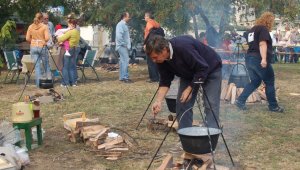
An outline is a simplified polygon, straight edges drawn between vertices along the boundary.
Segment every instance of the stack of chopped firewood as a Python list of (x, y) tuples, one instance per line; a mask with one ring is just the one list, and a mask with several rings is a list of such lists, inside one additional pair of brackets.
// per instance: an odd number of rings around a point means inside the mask
[[(82, 142), (91, 147), (97, 152), (96, 156), (104, 157), (109, 160), (116, 160), (121, 157), (123, 153), (129, 150), (129, 147), (133, 147), (133, 143), (129, 140), (128, 136), (123, 135), (123, 136), (113, 132), (111, 128), (101, 125), (98, 119), (90, 119), (84, 118), (84, 120), (79, 120), (81, 119), (76, 117), (75, 122), (70, 119), (64, 122), (64, 126), (69, 132), (68, 136), (70, 141), (75, 143), (78, 142)], [(76, 126), (74, 127), (70, 126), (68, 122), (72, 122)], [(77, 114), (83, 112), (78, 112)], [(70, 114), (66, 115), (69, 116)], [(84, 115), (85, 118), (85, 112)]]
[[(227, 80), (223, 80), (222, 83), (222, 87), (220, 99), (223, 100), (224, 100), (232, 104), (234, 104), (236, 100), (243, 91), (244, 88), (237, 88), (235, 84), (233, 83), (228, 84), (228, 82)], [(266, 86), (262, 85), (260, 87), (249, 96), (246, 102), (249, 103), (262, 102), (262, 103), (266, 102), (267, 99), (265, 93), (265, 87)]]

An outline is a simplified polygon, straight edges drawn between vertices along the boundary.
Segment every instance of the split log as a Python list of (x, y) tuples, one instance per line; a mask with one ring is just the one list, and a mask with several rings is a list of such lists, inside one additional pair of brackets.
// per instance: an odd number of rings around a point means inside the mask
[(234, 104), (235, 103), (237, 90), (236, 86), (234, 85), (232, 88), (232, 93), (231, 100), (231, 104)]
[(111, 156), (113, 157), (108, 157), (105, 159), (110, 160), (118, 160), (119, 158), (119, 156)]
[(83, 127), (79, 130), (81, 130), (81, 137), (82, 135), (83, 139), (87, 139), (93, 137), (95, 137), (100, 134), (101, 132), (106, 133), (102, 131), (107, 128), (104, 127), (106, 126), (98, 125), (94, 125), (92, 126)]
[(177, 120), (176, 120), (173, 125), (174, 126), (171, 126), (173, 122), (174, 121), (168, 121), (168, 127), (171, 128), (171, 127), (175, 129), (178, 129), (179, 125)]
[(257, 91), (262, 99), (264, 100), (268, 100), (267, 99), (265, 92), (264, 92), (261, 90), (257, 90)]
[(116, 148), (126, 148), (127, 147), (125, 143), (121, 143), (119, 144), (108, 146), (105, 147), (105, 150), (110, 150)]
[(105, 152), (101, 154), (96, 154), (96, 156), (101, 157), (120, 157), (122, 154), (122, 152)]
[(77, 120), (75, 129), (79, 129), (83, 127), (95, 125), (99, 125), (100, 123), (99, 118), (95, 118), (97, 119), (90, 119), (86, 121), (78, 121)]
[(70, 141), (74, 143), (76, 143), (78, 141), (80, 134), (79, 136), (79, 131), (74, 130), (76, 131), (71, 131), (68, 135)]
[(221, 89), (222, 87), (220, 98), (222, 101), (224, 99), (228, 89), (228, 81), (227, 80), (223, 80), (222, 82)]
[(133, 147), (134, 145), (130, 140), (128, 136), (127, 138), (126, 134), (124, 137), (123, 135), (124, 141), (129, 147)]
[(225, 100), (228, 101), (230, 100), (232, 92), (232, 89), (234, 85), (234, 83), (230, 83), (229, 87), (228, 88), (227, 92), (225, 96)]
[(261, 99), (261, 98), (257, 91), (255, 91), (254, 94), (258, 102), (259, 101), (260, 103)]
[(170, 154), (168, 154), (166, 158), (165, 158), (160, 166), (157, 170), (166, 170), (168, 168), (172, 168), (173, 166), (173, 156)]
[(122, 137), (120, 136), (115, 139), (109, 142), (102, 144), (98, 146), (98, 149), (103, 149), (107, 146), (115, 145), (123, 142), (124, 141)]
[(89, 141), (90, 141), (92, 145), (90, 146), (97, 147), (99, 144), (99, 139), (103, 139), (107, 137), (107, 132), (109, 129), (110, 128), (105, 128), (103, 129), (94, 137), (89, 138), (88, 142)]
[(110, 151), (128, 151), (130, 149), (126, 147), (127, 148), (114, 148), (108, 150)]

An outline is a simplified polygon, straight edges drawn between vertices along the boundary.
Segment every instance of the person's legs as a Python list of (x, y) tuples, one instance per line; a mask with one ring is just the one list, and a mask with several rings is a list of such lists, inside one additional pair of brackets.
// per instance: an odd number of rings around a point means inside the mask
[(147, 57), (146, 55), (147, 59), (148, 71), (150, 80), (155, 82), (158, 81), (159, 81), (159, 74), (157, 66), (148, 55)]
[(196, 98), (198, 90), (193, 90), (192, 94), (192, 98), (189, 101), (185, 103), (181, 103), (180, 100), (182, 94), (185, 89), (190, 85), (190, 81), (185, 80), (181, 78), (177, 96), (176, 105), (176, 109), (177, 119), (179, 123), (179, 129), (192, 126), (193, 118), (193, 108)]
[(269, 109), (272, 110), (278, 108), (278, 103), (276, 99), (275, 86), (274, 87), (275, 82), (275, 78), (273, 69), (271, 65), (269, 65), (264, 69), (265, 71), (263, 73), (263, 79), (262, 77), (264, 84), (265, 82), (266, 88), (266, 94), (269, 105)]
[(259, 58), (254, 56), (247, 56), (246, 59), (246, 68), (247, 68), (250, 79), (251, 80), (249, 84), (246, 85), (243, 91), (237, 100), (237, 104), (239, 107), (245, 105), (245, 103), (247, 99), (256, 88), (258, 88), (261, 83), (262, 80), (258, 73), (259, 73), (261, 69), (260, 62), (261, 62)]
[(40, 71), (40, 60), (39, 53), (41, 50), (41, 48), (37, 47), (31, 47), (30, 49), (30, 53), (32, 58), (35, 63), (35, 82), (37, 87), (39, 87), (39, 83), (40, 75), (41, 74)]
[(284, 63), (289, 63), (290, 53), (289, 55), (290, 51), (290, 48), (286, 47), (287, 48), (284, 48), (286, 53), (285, 56)]
[(69, 73), (69, 79), (70, 85), (76, 85), (77, 77), (76, 71), (77, 73), (76, 66), (76, 56), (77, 52), (76, 48), (71, 48), (69, 51), (71, 55), (71, 57), (69, 59), (69, 66), (70, 66), (68, 71)]
[(44, 70), (43, 68), (42, 71), (43, 78), (52, 79), (51, 70), (49, 62), (49, 53), (47, 48), (45, 46), (41, 51), (41, 57)]
[(69, 59), (72, 57), (64, 55), (62, 74), (63, 75), (62, 84), (63, 85), (65, 86), (70, 85), (70, 79), (69, 75), (70, 63), (71, 60)]
[[(217, 120), (219, 124), (219, 120), (220, 100), (221, 88), (222, 76), (222, 72), (221, 70), (210, 74), (203, 85), (203, 89), (205, 94), (203, 94), (204, 107), (205, 107), (204, 113), (206, 114), (206, 120), (208, 127), (217, 128), (219, 128), (217, 122), (216, 122)], [(208, 102), (207, 100), (208, 97)]]
[(129, 59), (128, 49), (124, 47), (120, 47), (118, 50), (118, 52), (120, 56), (119, 67), (120, 67), (119, 72), (119, 80), (124, 80), (129, 79), (128, 69)]

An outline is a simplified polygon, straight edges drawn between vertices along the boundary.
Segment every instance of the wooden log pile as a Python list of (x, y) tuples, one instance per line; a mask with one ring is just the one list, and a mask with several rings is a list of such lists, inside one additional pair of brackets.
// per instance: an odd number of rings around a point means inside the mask
[[(97, 152), (96, 156), (103, 157), (109, 160), (116, 160), (120, 158), (122, 154), (129, 150), (129, 147), (133, 147), (133, 143), (129, 140), (127, 136), (122, 136), (116, 133), (112, 132), (112, 129), (103, 125), (101, 125), (99, 121), (95, 121), (95, 119), (90, 119), (84, 118), (84, 121), (80, 118), (76, 118), (72, 119), (68, 119), (69, 121), (65, 121), (64, 126), (69, 131), (68, 136), (69, 140), (74, 143), (81, 142), (85, 143), (86, 146), (90, 146), (93, 150)], [(69, 122), (75, 123), (75, 128), (67, 124)], [(81, 115), (77, 113), (83, 113), (79, 112), (74, 114)], [(85, 112), (83, 115), (85, 116)], [(69, 116), (70, 114), (66, 115)]]
[[(245, 89), (243, 88), (237, 88), (235, 84), (233, 83), (228, 84), (228, 80), (223, 80), (222, 83), (222, 88), (221, 92), (220, 99), (225, 101), (231, 104), (234, 104), (237, 99), (243, 91)], [(262, 85), (260, 87), (249, 96), (246, 102), (249, 103), (257, 103), (255, 102), (265, 103), (267, 100), (267, 98), (265, 94), (265, 87), (266, 86)]]

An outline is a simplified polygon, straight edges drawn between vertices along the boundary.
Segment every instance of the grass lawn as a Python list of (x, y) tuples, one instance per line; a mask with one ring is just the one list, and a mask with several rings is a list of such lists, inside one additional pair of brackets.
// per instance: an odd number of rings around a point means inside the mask
[[(46, 132), (43, 145), (29, 152), (31, 164), (25, 169), (42, 170), (63, 170), (70, 169), (105, 170), (112, 169), (135, 170), (146, 169), (166, 132), (151, 132), (146, 129), (146, 119), (152, 116), (149, 111), (137, 132), (135, 128), (146, 108), (158, 85), (154, 83), (146, 83), (148, 75), (146, 63), (142, 63), (137, 66), (130, 68), (130, 74), (134, 84), (125, 84), (118, 81), (118, 73), (98, 70), (102, 82), (89, 81), (85, 84), (70, 88), (71, 96), (61, 87), (59, 81), (55, 85), (55, 90), (64, 94), (66, 99), (60, 102), (48, 104), (43, 104), (41, 109), (43, 120), (42, 126)], [(232, 105), (222, 103), (221, 110), (221, 118), (224, 129), (224, 136), (233, 158), (237, 166), (232, 169), (268, 169), (272, 170), (279, 169), (300, 169), (300, 96), (294, 96), (289, 93), (300, 93), (300, 64), (273, 64), (276, 75), (276, 87), (280, 88), (278, 95), (279, 103), (286, 109), (285, 113), (272, 113), (267, 110), (267, 104), (255, 104), (249, 105), (249, 111), (239, 111)], [(63, 127), (62, 115), (70, 113), (80, 111), (86, 112), (88, 118), (99, 118), (102, 124), (121, 129), (129, 134), (139, 143), (120, 159), (116, 161), (110, 161), (100, 157), (95, 157), (96, 153), (82, 143), (75, 144), (68, 141), (67, 132)], [(10, 119), (11, 105), (17, 101), (24, 85), (8, 84), (0, 85), (0, 119)], [(157, 158), (152, 166), (152, 170), (158, 167), (166, 154), (179, 143), (179, 139), (176, 133), (170, 133), (161, 149)], [(221, 136), (216, 151), (215, 160), (219, 164), (231, 167), (231, 163)], [(25, 89), (25, 94), (31, 95), (44, 90), (38, 90), (32, 84)], [(165, 104), (160, 116), (165, 117), (170, 114)], [(200, 120), (200, 114), (194, 108), (194, 118)], [(3, 81), (6, 72), (2, 70), (1, 81)], [(90, 72), (89, 77), (95, 76)]]

